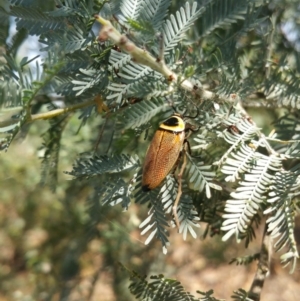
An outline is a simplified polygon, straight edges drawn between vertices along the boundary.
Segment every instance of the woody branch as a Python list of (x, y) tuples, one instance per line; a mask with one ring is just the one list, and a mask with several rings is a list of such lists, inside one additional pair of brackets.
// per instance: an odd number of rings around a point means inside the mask
[[(105, 19), (98, 15), (94, 15), (96, 20), (103, 25), (99, 33), (99, 40), (104, 41), (108, 39), (118, 46), (124, 51), (131, 55), (134, 62), (143, 65), (147, 66), (163, 75), (169, 82), (173, 82), (177, 83), (179, 80), (179, 76), (171, 70), (165, 63), (163, 59), (159, 59), (154, 57), (147, 51), (137, 46), (124, 35), (123, 35), (114, 27), (110, 21)], [(180, 86), (187, 91), (191, 91), (195, 94), (199, 96), (203, 99), (212, 99), (216, 97), (215, 93), (204, 89), (200, 86), (195, 87), (194, 83), (187, 79), (180, 80)]]

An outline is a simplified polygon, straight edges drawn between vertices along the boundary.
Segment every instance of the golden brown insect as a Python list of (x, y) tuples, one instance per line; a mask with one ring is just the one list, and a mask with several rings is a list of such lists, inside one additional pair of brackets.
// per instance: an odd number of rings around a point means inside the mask
[(174, 166), (178, 158), (185, 139), (185, 123), (181, 116), (175, 113), (160, 125), (153, 138), (147, 152), (143, 168), (142, 184), (142, 188), (145, 192), (151, 190), (159, 186)]

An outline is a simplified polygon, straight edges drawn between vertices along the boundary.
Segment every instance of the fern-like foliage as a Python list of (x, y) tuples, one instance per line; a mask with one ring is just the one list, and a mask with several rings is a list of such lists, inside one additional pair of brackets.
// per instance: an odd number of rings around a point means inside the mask
[(143, 8), (142, 6), (141, 12), (140, 19), (150, 23), (152, 26), (154, 30), (159, 30), (161, 27), (162, 23), (166, 16), (170, 5), (170, 2), (165, 0), (158, 0), (154, 1), (143, 1)]
[(9, 108), (10, 107), (17, 107), (21, 105), (22, 104), (21, 97), (21, 90), (19, 86), (13, 79), (9, 79), (9, 80), (0, 82), (0, 87), (1, 107)]
[(110, 206), (114, 206), (120, 203), (124, 210), (127, 210), (132, 198), (131, 197), (132, 186), (121, 178), (115, 178), (116, 174), (130, 170), (138, 167), (138, 158), (123, 154), (108, 156), (95, 156), (91, 154), (82, 154), (81, 156), (73, 166), (73, 170), (66, 173), (80, 179), (89, 179), (98, 176), (105, 175), (105, 179), (101, 180), (105, 183), (95, 186), (96, 193), (101, 204), (104, 205), (109, 204)]
[(299, 256), (294, 235), (294, 220), (296, 205), (293, 200), (293, 191), (298, 184), (297, 180), (299, 173), (296, 169), (296, 172), (288, 171), (290, 172), (278, 171), (275, 175), (276, 185), (273, 184), (269, 193), (268, 203), (270, 203), (270, 209), (265, 210), (265, 214), (271, 214), (267, 221), (268, 225), (268, 230), (273, 238), (276, 238), (276, 242), (274, 246), (277, 252), (286, 247), (288, 251), (280, 257), (282, 261), (287, 264), (292, 263), (291, 271), (294, 271), (297, 260)]
[(255, 148), (250, 147), (246, 144), (242, 144), (240, 148), (236, 153), (232, 153), (231, 155), (232, 156), (227, 158), (226, 162), (227, 163), (222, 166), (222, 170), (223, 174), (228, 175), (225, 179), (225, 181), (231, 182), (235, 182), (236, 180), (240, 179), (240, 175), (245, 173), (248, 170), (255, 164), (256, 156), (255, 152)]
[[(124, 266), (121, 267), (129, 274), (130, 278), (130, 283), (129, 288), (132, 294), (139, 300), (170, 300), (186, 301), (184, 300), (193, 301), (224, 301), (224, 299), (219, 299), (213, 296), (214, 292), (215, 291), (211, 290), (205, 292), (201, 291), (196, 292), (201, 295), (201, 298), (194, 296), (185, 290), (181, 283), (176, 280), (166, 278), (162, 275), (155, 275), (148, 277), (151, 279), (147, 280), (147, 276), (141, 276), (136, 272), (130, 270)], [(248, 297), (248, 293), (242, 289), (233, 292), (232, 299), (238, 301), (254, 301)]]
[(240, 181), (239, 185), (234, 192), (230, 193), (232, 198), (226, 202), (225, 213), (222, 217), (225, 219), (222, 229), (227, 232), (223, 239), (226, 240), (233, 234), (238, 238), (244, 234), (253, 216), (261, 210), (261, 204), (266, 202), (266, 193), (275, 179), (272, 173), (278, 171), (281, 166), (281, 161), (279, 158), (271, 156), (269, 157), (261, 155), (259, 158), (253, 159), (253, 167), (248, 170), (250, 171), (243, 175), (243, 181)]
[(200, 226), (198, 223), (200, 219), (197, 215), (197, 211), (195, 210), (194, 209), (193, 201), (189, 195), (185, 194), (180, 198), (180, 201), (178, 209), (177, 207), (178, 215), (178, 220), (180, 224), (179, 231), (183, 235), (183, 239), (186, 240), (187, 234), (190, 233), (193, 238), (197, 238), (197, 234), (194, 229), (195, 228), (199, 228)]
[[(165, 0), (145, 1), (136, 0), (131, 2), (125, 1), (121, 1), (120, 6), (121, 15), (120, 16), (120, 22), (126, 25), (131, 27), (131, 29), (140, 31), (143, 27), (144, 28), (148, 27), (150, 32), (152, 32), (161, 28), (162, 23), (166, 16), (169, 5), (170, 7), (170, 2)], [(151, 26), (153, 30), (149, 28), (149, 24)]]
[(205, 301), (223, 301), (222, 299), (218, 299), (213, 296), (214, 292), (213, 290), (210, 290), (205, 292), (199, 291), (196, 292), (198, 293), (204, 297), (202, 297), (198, 300)]
[[(237, 122), (234, 126), (228, 127), (229, 131), (224, 135), (224, 139), (232, 145), (226, 153), (230, 154), (227, 158), (221, 170), (226, 176), (225, 180), (238, 183), (237, 187), (230, 193), (231, 198), (226, 201), (223, 217), (225, 220), (223, 223), (222, 230), (227, 232), (222, 239), (226, 240), (234, 234), (238, 240), (247, 236), (246, 243), (253, 238), (254, 234), (251, 224), (258, 222), (257, 218), (262, 212), (272, 215), (267, 219), (268, 229), (272, 237), (279, 237), (275, 245), (276, 252), (281, 250), (287, 245), (288, 251), (281, 257), (286, 263), (293, 262), (291, 270), (295, 269), (295, 262), (298, 257), (298, 253), (293, 232), (294, 225), (295, 203), (292, 202), (294, 188), (297, 181), (298, 174), (297, 170), (288, 172), (283, 170), (282, 159), (279, 154), (275, 154), (267, 156), (257, 151), (260, 146), (264, 146), (261, 141), (254, 140), (257, 129), (253, 128), (251, 123), (242, 121), (243, 128), (239, 127)], [(265, 209), (268, 203), (273, 204), (266, 211)], [(245, 141), (250, 141), (249, 145), (245, 144)], [(249, 136), (244, 133), (248, 132)]]
[(230, 154), (239, 147), (239, 146), (248, 141), (251, 141), (257, 132), (258, 129), (254, 123), (244, 118), (232, 116), (226, 120), (224, 120), (224, 123), (228, 126), (224, 132), (223, 130), (224, 140), (227, 142), (231, 145), (226, 152), (218, 162), (218, 164), (222, 164), (228, 157), (229, 153)]
[(109, 61), (111, 70), (118, 70), (120, 69), (131, 61), (131, 57), (128, 54), (112, 49), (110, 53)]
[(247, 265), (259, 259), (260, 253), (256, 253), (256, 254), (241, 257), (233, 258), (230, 262), (230, 264), (235, 263), (237, 264), (235, 265)]
[(239, 290), (233, 292), (235, 293), (231, 296), (234, 301), (254, 301), (254, 300), (248, 297), (248, 293), (244, 290), (243, 289), (239, 289)]
[[(150, 78), (155, 78), (155, 72), (148, 67), (138, 65), (133, 63), (130, 63), (125, 66), (118, 72), (118, 76), (119, 76), (125, 80), (123, 81), (128, 83), (126, 84), (115, 82), (111, 83), (108, 87), (110, 93), (107, 97), (108, 100), (115, 100), (116, 104), (121, 104), (124, 102), (124, 98), (138, 96), (138, 94), (134, 95), (132, 90), (137, 86), (147, 85), (146, 81)], [(157, 79), (161, 77), (156, 75)]]
[(131, 186), (122, 179), (120, 178), (113, 182), (105, 182), (104, 185), (100, 186), (100, 188), (96, 186), (96, 191), (102, 205), (110, 204), (108, 205), (113, 206), (114, 206), (120, 203), (121, 203), (122, 209), (127, 210), (131, 202), (130, 194), (130, 190)]
[(32, 8), (29, 11), (27, 8), (19, 6), (13, 6), (10, 12), (10, 14), (16, 17), (17, 29), (26, 28), (30, 34), (35, 35), (39, 35), (43, 33), (51, 30), (55, 31), (58, 30), (62, 30), (62, 31), (66, 29), (67, 25), (63, 18), (57, 17), (52, 17), (38, 9)]
[(176, 280), (166, 278), (162, 275), (158, 276), (151, 276), (149, 283), (146, 279), (146, 277), (140, 277), (136, 272), (131, 272), (130, 277), (131, 284), (130, 284), (129, 288), (132, 294), (139, 300), (162, 300), (195, 301), (200, 299), (194, 297), (190, 293), (185, 291), (180, 282)]
[[(112, 74), (116, 77), (115, 81), (111, 82), (107, 85), (105, 78), (103, 81), (103, 76), (98, 76), (95, 80), (83, 82), (73, 81), (74, 85), (81, 85), (75, 90), (85, 90), (95, 86), (99, 89), (99, 83), (101, 83), (100, 90), (105, 84), (107, 87), (107, 100), (120, 105), (120, 104), (124, 103), (125, 99), (131, 97), (143, 96), (148, 93), (150, 93), (153, 87), (153, 79), (159, 80), (161, 76), (147, 67), (133, 63), (131, 59), (130, 55), (119, 52), (112, 49), (109, 60), (110, 64), (109, 69)], [(93, 69), (91, 70), (86, 70), (85, 75), (92, 74), (89, 76), (94, 76), (94, 74), (98, 74), (98, 70)], [(151, 84), (147, 90), (147, 86), (150, 78), (151, 80)]]
[(100, 92), (106, 87), (107, 83), (107, 74), (106, 70), (84, 69), (80, 69), (80, 74), (78, 74), (77, 78), (72, 81), (74, 85), (73, 90), (74, 91), (76, 92), (76, 96), (80, 96), (83, 92), (86, 97), (88, 91), (89, 95), (94, 95), (98, 92)]
[(148, 217), (138, 226), (142, 229), (141, 234), (142, 236), (146, 233), (151, 230), (145, 242), (146, 246), (153, 238), (155, 235), (161, 242), (163, 247), (163, 251), (166, 255), (167, 251), (167, 248), (169, 241), (167, 237), (169, 234), (165, 227), (169, 226), (166, 219), (162, 204), (159, 199), (157, 194), (150, 192), (151, 196), (149, 197), (151, 202), (152, 206), (148, 212)]
[(174, 182), (170, 180), (166, 182), (166, 183), (161, 189), (157, 188), (154, 190), (146, 193), (141, 190), (141, 172), (137, 178), (137, 182), (136, 189), (133, 193), (137, 203), (150, 203), (151, 207), (148, 212), (148, 216), (139, 226), (142, 230), (141, 235), (145, 234), (150, 231), (151, 231), (148, 235), (148, 237), (145, 242), (145, 244), (149, 244), (152, 239), (156, 237), (161, 241), (163, 248), (163, 252), (167, 254), (167, 247), (169, 244), (168, 238), (169, 234), (166, 228), (170, 226), (167, 220), (166, 215), (170, 210), (172, 199), (174, 200)]
[(272, 76), (265, 81), (262, 89), (266, 96), (266, 99), (270, 99), (275, 100), (281, 106), (294, 109), (300, 109), (300, 97), (298, 89), (300, 83), (300, 79), (299, 75), (294, 73), (293, 70), (286, 68), (286, 61), (283, 60), (275, 69), (272, 73)]
[(67, 172), (67, 174), (71, 175), (77, 178), (89, 178), (94, 176), (103, 174), (107, 173), (110, 174), (117, 173), (132, 169), (138, 167), (138, 162), (137, 158), (125, 154), (108, 156), (94, 156), (90, 154), (82, 154), (80, 158), (78, 158), (76, 163), (73, 165), (73, 169), (71, 172)]
[(72, 53), (87, 46), (93, 39), (93, 35), (86, 36), (85, 31), (85, 23), (82, 22), (71, 27), (67, 31), (63, 32), (57, 32), (45, 35), (40, 40), (41, 43), (47, 45), (40, 50), (45, 51), (49, 51), (54, 47), (60, 51), (64, 51), (66, 53)]
[[(282, 165), (281, 160), (277, 155), (266, 156), (256, 151), (257, 147), (261, 144), (259, 141), (254, 140), (257, 129), (253, 123), (246, 119), (242, 118), (234, 124), (230, 125), (223, 133), (226, 141), (232, 145), (229, 148), (218, 163), (222, 162), (226, 159), (225, 163), (222, 168), (222, 172), (228, 175), (226, 178), (227, 181), (234, 181), (241, 179), (238, 183), (238, 187), (231, 194), (231, 198), (226, 202), (224, 218), (225, 218), (222, 229), (228, 233), (222, 239), (227, 240), (231, 235), (235, 234), (238, 240), (243, 237), (256, 214), (261, 211), (262, 207), (266, 202), (267, 197), (266, 194), (274, 180), (274, 173), (280, 169)], [(250, 142), (251, 147), (244, 144)]]
[(25, 28), (23, 28), (16, 32), (17, 33), (13, 36), (12, 37), (11, 42), (8, 43), (7, 48), (7, 55), (14, 57), (16, 56), (16, 53), (21, 45), (26, 39), (28, 35), (27, 36), (27, 32)]
[[(169, 234), (166, 229), (170, 224), (166, 216), (173, 212), (172, 211), (177, 194), (177, 184), (172, 176), (167, 177), (163, 186), (147, 193), (143, 192), (141, 189), (141, 174), (138, 175), (136, 185), (136, 189), (134, 192), (134, 196), (137, 203), (150, 203), (151, 207), (148, 213), (148, 217), (139, 226), (143, 229), (141, 233), (143, 235), (150, 231), (145, 242), (147, 245), (156, 236), (161, 242), (163, 246), (163, 252), (166, 253), (169, 242), (167, 237)], [(195, 211), (192, 199), (187, 195), (183, 195), (180, 200), (177, 210), (178, 217), (180, 224), (179, 233), (182, 234), (185, 240), (189, 232), (193, 238), (198, 237), (194, 229), (195, 228), (199, 228), (197, 212)], [(170, 222), (174, 225), (174, 221)]]
[[(130, 55), (118, 51), (112, 50), (110, 58), (111, 68), (112, 73), (117, 75), (114, 81), (108, 85), (108, 92), (107, 99), (111, 101), (113, 105), (119, 105), (124, 103), (124, 99), (131, 97), (135, 97), (140, 96), (142, 91), (146, 91), (150, 92), (153, 86), (147, 87), (149, 82), (153, 83), (155, 81), (159, 82), (162, 80), (162, 76), (148, 67), (131, 62)], [(166, 56), (182, 39), (184, 34), (201, 14), (204, 10), (203, 8), (197, 9), (197, 5), (196, 2), (191, 5), (187, 2), (175, 15), (176, 16), (171, 15), (171, 19), (165, 22), (162, 29), (164, 45), (164, 52)], [(143, 1), (135, 1), (131, 3), (127, 1), (123, 1), (121, 7), (123, 14), (120, 20), (130, 19), (131, 23), (138, 20), (143, 7)], [(165, 16), (159, 13), (159, 15), (162, 19)], [(158, 19), (155, 26), (159, 23)]]
[(158, 115), (168, 107), (168, 105), (163, 98), (151, 98), (151, 99), (131, 105), (124, 109), (121, 116), (119, 114), (119, 127), (123, 129), (134, 129), (140, 127), (145, 124), (149, 122), (153, 117)]
[(287, 114), (279, 118), (275, 124), (276, 130), (276, 138), (282, 140), (282, 142), (275, 144), (274, 149), (275, 147), (277, 151), (286, 156), (297, 159), (300, 155), (300, 128), (297, 122), (297, 117), (291, 114)]
[(0, 132), (5, 134), (5, 137), (1, 138), (0, 141), (0, 150), (4, 150), (7, 151), (12, 141), (16, 136), (20, 130), (22, 126), (26, 123), (27, 117), (28, 116), (26, 111), (21, 111), (17, 116), (17, 120), (10, 125), (8, 126), (4, 126)]
[[(40, 67), (37, 63), (34, 71), (30, 68), (28, 72), (24, 72), (23, 68), (32, 61), (26, 57), (18, 64), (12, 57), (6, 56), (6, 60), (8, 64), (9, 68), (6, 68), (6, 76), (13, 78), (12, 87), (16, 87), (15, 91), (7, 93), (2, 99), (3, 105), (8, 106), (12, 103), (12, 96), (16, 97), (18, 103), (24, 106), (21, 113), (16, 116), (16, 122), (12, 121), (10, 126), (3, 127), (1, 131), (3, 133), (8, 133), (7, 137), (3, 138), (1, 144), (2, 144), (2, 148), (7, 150), (14, 137), (17, 135), (20, 129), (30, 118), (30, 106), (37, 96), (50, 91), (49, 85), (50, 83), (63, 65), (63, 63), (56, 58), (54, 54), (50, 53), (48, 57), (45, 60), (45, 68), (43, 73), (40, 69)], [(5, 86), (2, 92), (3, 94), (5, 91)], [(9, 90), (11, 91), (11, 86)]]
[(197, 162), (187, 153), (186, 155), (188, 159), (188, 164), (186, 169), (185, 170), (189, 183), (189, 187), (194, 190), (201, 192), (205, 189), (205, 191), (207, 198), (211, 198), (211, 188), (220, 189), (222, 188), (217, 185), (213, 184), (213, 180), (216, 176), (214, 171), (211, 170), (211, 166), (209, 165), (205, 166), (202, 162)]
[(149, 282), (147, 279), (147, 276), (142, 276), (135, 272), (130, 270), (126, 267), (122, 266), (130, 276), (130, 282), (129, 289), (134, 296), (139, 300), (157, 300), (157, 301), (161, 300), (196, 301), (223, 301), (220, 299), (213, 297), (214, 291), (212, 290), (206, 292), (198, 291), (196, 292), (202, 296), (200, 297), (196, 297), (186, 291), (180, 282), (176, 280), (166, 278), (162, 275), (156, 275), (150, 276)]
[(200, 38), (209, 34), (217, 28), (223, 28), (228, 26), (244, 18), (247, 12), (248, 8), (250, 8), (255, 1), (242, 1), (238, 2), (231, 0), (226, 0), (224, 1), (220, 0), (216, 0), (218, 1), (213, 1), (209, 3), (205, 13), (199, 21), (201, 25), (199, 26), (200, 32), (199, 31)]
[(141, 12), (142, 6), (143, 8), (143, 2), (145, 1), (139, 0), (134, 0), (134, 1), (127, 2), (129, 1), (121, 1), (120, 6), (120, 10), (122, 14), (121, 21), (124, 17), (124, 20), (129, 19), (133, 20), (137, 20)]
[(197, 9), (197, 3), (195, 2), (190, 6), (189, 2), (186, 2), (185, 6), (180, 9), (180, 10), (176, 12), (175, 16), (173, 15), (170, 16), (170, 20), (167, 20), (163, 27), (163, 33), (165, 50), (165, 54), (168, 54), (182, 39), (183, 34), (188, 30), (204, 11), (204, 8)]

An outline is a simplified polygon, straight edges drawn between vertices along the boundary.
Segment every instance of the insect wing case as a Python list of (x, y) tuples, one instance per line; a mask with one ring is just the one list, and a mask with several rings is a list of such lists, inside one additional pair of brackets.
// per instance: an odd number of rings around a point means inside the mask
[(143, 168), (142, 187), (144, 191), (147, 191), (156, 188), (165, 178), (171, 170), (175, 164), (177, 160), (183, 144), (185, 137), (185, 124), (182, 118), (177, 115), (173, 115), (168, 119), (160, 125), (153, 138), (147, 152)]

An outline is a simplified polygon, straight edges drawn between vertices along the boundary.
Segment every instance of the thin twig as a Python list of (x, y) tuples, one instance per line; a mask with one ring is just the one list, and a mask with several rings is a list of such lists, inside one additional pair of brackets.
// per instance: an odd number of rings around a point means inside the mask
[(285, 144), (296, 143), (300, 143), (300, 140), (292, 140), (294, 139), (288, 140), (283, 140), (270, 137), (266, 137), (267, 140), (270, 141), (277, 142), (281, 144)]
[(87, 107), (96, 103), (95, 102), (94, 100), (90, 100), (85, 102), (77, 104), (67, 107), (50, 111), (49, 112), (31, 115), (27, 122), (31, 122), (42, 119), (44, 120), (46, 119), (50, 119), (69, 112), (74, 111), (81, 108)]
[(259, 130), (256, 131), (256, 132), (258, 136), (263, 143), (269, 154), (270, 155), (280, 156), (279, 155), (279, 153), (274, 150), (267, 140), (267, 137)]
[(248, 297), (255, 301), (259, 301), (262, 290), (264, 283), (265, 280), (270, 269), (270, 254), (272, 249), (270, 236), (267, 231), (267, 227), (268, 227), (267, 223), (265, 221), (265, 226), (263, 236), (259, 260), (256, 273), (254, 278), (250, 289), (248, 293)]
[[(84, 102), (67, 107), (63, 108), (57, 109), (43, 113), (38, 114), (34, 114), (29, 117), (26, 122), (28, 123), (33, 122), (37, 120), (44, 120), (53, 118), (58, 116), (64, 114), (86, 107), (93, 105), (95, 102), (94, 100), (90, 100), (85, 102)], [(15, 124), (18, 122), (18, 119), (14, 119), (10, 118), (12, 119), (8, 119), (1, 121), (0, 122), (0, 128), (3, 127)], [(22, 107), (19, 107), (20, 110), (22, 110)]]
[(177, 208), (182, 194), (182, 176), (186, 166), (187, 162), (186, 155), (186, 151), (184, 147), (183, 152), (183, 157), (184, 157), (182, 166), (181, 167), (180, 171), (177, 176), (178, 182), (178, 190), (177, 194), (176, 199), (173, 206), (173, 214), (175, 221), (176, 225), (179, 231), (179, 226), (180, 226), (177, 212)]

